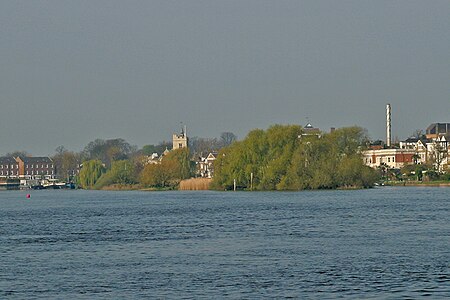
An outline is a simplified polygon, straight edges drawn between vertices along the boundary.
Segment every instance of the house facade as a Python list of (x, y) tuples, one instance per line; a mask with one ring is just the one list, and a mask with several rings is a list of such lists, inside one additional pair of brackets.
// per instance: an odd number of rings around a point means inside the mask
[(373, 168), (376, 168), (384, 165), (392, 169), (399, 169), (403, 167), (407, 164), (410, 164), (414, 162), (415, 155), (415, 151), (411, 149), (370, 149), (362, 152), (363, 156), (363, 160), (366, 165)]
[(20, 177), (26, 179), (51, 179), (55, 178), (55, 166), (53, 160), (48, 157), (17, 157), (16, 160), (19, 165), (19, 169)]
[(7, 178), (19, 178), (20, 174), (20, 171), (19, 164), (14, 158), (10, 157), (0, 157), (0, 177)]
[(198, 167), (197, 171), (199, 176), (205, 178), (212, 178), (214, 175), (214, 161), (216, 160), (218, 152), (210, 152), (207, 157), (201, 157), (199, 162), (198, 163)]
[(441, 172), (446, 170), (449, 164), (450, 148), (450, 123), (433, 123), (426, 129), (426, 135), (419, 137), (412, 137), (400, 142), (398, 148), (393, 148), (373, 147), (369, 150), (363, 151), (363, 155), (364, 163), (369, 166), (375, 168), (385, 164), (390, 168), (398, 169), (407, 164), (426, 164), (433, 165), (435, 169)]

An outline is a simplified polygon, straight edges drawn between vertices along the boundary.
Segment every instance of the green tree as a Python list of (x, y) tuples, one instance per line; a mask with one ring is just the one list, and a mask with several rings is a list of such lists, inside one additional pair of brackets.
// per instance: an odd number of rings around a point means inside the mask
[(104, 173), (95, 184), (93, 188), (100, 189), (104, 187), (115, 184), (124, 185), (134, 184), (137, 183), (137, 180), (135, 172), (135, 166), (132, 160), (120, 160), (118, 161), (113, 161), (111, 169)]
[(367, 144), (367, 136), (366, 131), (358, 127), (352, 127), (339, 129), (330, 134), (312, 135), (302, 135), (303, 130), (300, 126), (292, 125), (275, 125), (264, 131), (259, 129), (251, 131), (243, 141), (232, 143), (234, 144), (221, 150), (214, 164), (215, 174), (212, 186), (217, 189), (230, 189), (235, 179), (239, 187), (250, 188), (250, 178), (253, 177), (253, 187), (258, 190), (288, 190), (311, 189), (327, 189), (341, 187), (367, 187), (373, 185), (376, 179), (376, 172), (369, 168), (364, 166), (360, 152)]
[(82, 165), (79, 176), (79, 183), (82, 188), (87, 189), (92, 188), (99, 179), (105, 172), (105, 168), (101, 161), (97, 160), (88, 160), (90, 161), (85, 161)]
[(161, 187), (161, 188), (178, 185), (180, 181), (191, 177), (193, 170), (193, 166), (190, 160), (189, 150), (186, 147), (185, 148), (173, 150), (165, 156), (160, 164), (149, 164), (145, 166), (140, 175), (140, 181), (142, 185), (153, 187)]
[(154, 153), (158, 153), (156, 154), (160, 155), (167, 149), (171, 150), (170, 149), (172, 148), (172, 144), (168, 142), (164, 141), (156, 145), (144, 145), (141, 151), (143, 155), (151, 155)]

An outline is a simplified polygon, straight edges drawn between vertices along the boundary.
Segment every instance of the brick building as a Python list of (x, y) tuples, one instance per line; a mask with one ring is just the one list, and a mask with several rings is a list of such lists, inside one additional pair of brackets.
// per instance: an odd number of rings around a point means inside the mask
[(19, 166), (19, 173), (21, 178), (30, 179), (50, 179), (55, 177), (55, 167), (53, 161), (48, 157), (17, 157), (16, 160)]
[(15, 178), (20, 176), (20, 173), (19, 164), (14, 158), (10, 157), (0, 157), (0, 177), (11, 178)]

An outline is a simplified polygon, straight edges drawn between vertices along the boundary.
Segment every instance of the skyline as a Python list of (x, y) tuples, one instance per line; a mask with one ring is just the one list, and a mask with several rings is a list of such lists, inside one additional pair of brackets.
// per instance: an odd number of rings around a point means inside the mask
[(265, 129), (274, 124), (312, 124), (322, 130), (357, 125), (367, 129), (372, 139), (386, 140), (385, 107), (388, 102), (392, 105), (392, 138), (406, 139), (417, 129), (425, 130), (430, 123), (449, 122), (450, 42), (450, 7), (447, 1), (338, 1), (137, 1), (133, 2), (107, 1), (78, 2), (60, 1), (11, 2), (0, 3), (0, 34), (3, 40), (0, 50), (0, 118), (2, 122), (0, 137), (0, 155), (17, 150), (29, 152), (34, 155), (52, 155), (57, 146), (64, 145), (68, 150), (78, 151), (95, 139), (123, 138), (129, 143), (140, 147), (170, 139), (173, 132), (178, 132), (180, 122), (188, 126), (189, 136), (216, 137), (223, 131), (234, 132), (241, 140), (253, 128)]

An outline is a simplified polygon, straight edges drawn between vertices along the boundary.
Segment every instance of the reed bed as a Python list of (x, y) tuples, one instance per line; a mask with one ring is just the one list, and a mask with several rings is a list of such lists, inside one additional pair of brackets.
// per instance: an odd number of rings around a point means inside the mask
[(210, 182), (211, 184), (212, 179), (206, 178), (190, 178), (192, 179), (183, 180), (180, 182), (179, 189), (182, 190), (209, 190)]

